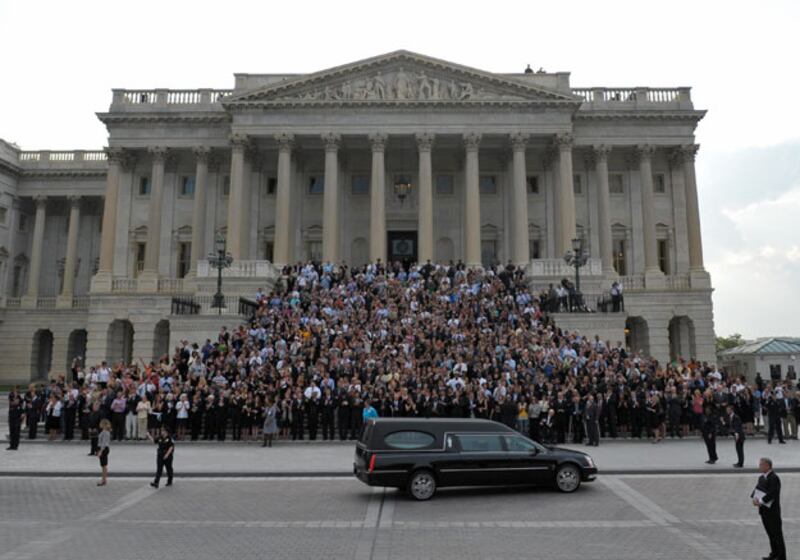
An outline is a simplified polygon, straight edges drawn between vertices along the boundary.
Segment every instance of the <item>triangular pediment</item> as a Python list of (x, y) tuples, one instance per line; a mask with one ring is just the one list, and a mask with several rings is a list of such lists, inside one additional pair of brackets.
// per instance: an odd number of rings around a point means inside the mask
[(491, 73), (406, 51), (398, 51), (302, 76), (252, 90), (235, 93), (222, 103), (229, 108), (245, 106), (280, 106), (300, 104), (331, 105), (480, 104), (520, 104), (573, 105), (577, 108), (583, 101), (569, 94), (526, 83), (520, 79)]

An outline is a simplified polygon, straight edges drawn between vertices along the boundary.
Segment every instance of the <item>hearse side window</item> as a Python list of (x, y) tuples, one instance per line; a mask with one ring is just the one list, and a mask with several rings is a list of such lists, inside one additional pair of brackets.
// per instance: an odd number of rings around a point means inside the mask
[(504, 438), (509, 452), (530, 452), (537, 449), (535, 443), (518, 436), (503, 436)]
[(460, 446), (462, 452), (503, 452), (500, 436), (496, 435), (491, 435), (478, 434), (474, 435), (457, 435)]
[(431, 435), (427, 433), (418, 431), (399, 431), (390, 434), (385, 437), (385, 442), (388, 447), (405, 450), (416, 449), (420, 449), (431, 446), (435, 442), (435, 438)]

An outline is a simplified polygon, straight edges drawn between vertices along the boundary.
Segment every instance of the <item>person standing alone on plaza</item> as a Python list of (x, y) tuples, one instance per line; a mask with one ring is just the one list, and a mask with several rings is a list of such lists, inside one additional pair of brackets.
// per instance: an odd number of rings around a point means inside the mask
[(21, 433), (22, 417), (22, 403), (21, 398), (16, 388), (9, 394), (9, 409), (8, 414), (9, 436), (9, 446), (6, 450), (18, 450)]
[(108, 468), (108, 457), (110, 452), (111, 430), (111, 424), (108, 419), (103, 419), (100, 423), (100, 433), (98, 437), (98, 448), (96, 453), (99, 458), (102, 474), (101, 481), (97, 483), (97, 486), (104, 486), (107, 484)]
[(268, 399), (267, 405), (264, 410), (263, 439), (262, 447), (271, 447), (273, 439), (278, 430), (277, 415), (278, 410), (276, 406), (272, 401), (272, 399)]
[(717, 420), (710, 407), (706, 407), (705, 412), (701, 419), (701, 428), (702, 434), (708, 453), (708, 457), (707, 464), (715, 464), (718, 459), (716, 448)]
[(782, 524), (780, 502), (781, 480), (773, 470), (772, 460), (768, 458), (761, 458), (759, 462), (759, 469), (761, 473), (756, 486), (751, 495), (753, 505), (757, 507), (770, 543), (770, 553), (764, 560), (787, 560), (785, 543), (782, 530)]
[(150, 485), (154, 488), (158, 488), (163, 470), (166, 469), (167, 475), (167, 481), (166, 486), (171, 486), (173, 481), (173, 470), (174, 442), (166, 428), (162, 427), (159, 436), (154, 438), (150, 435), (147, 436), (157, 445), (157, 467), (154, 481)]
[(733, 467), (738, 468), (742, 468), (744, 465), (744, 443), (745, 437), (742, 422), (739, 416), (734, 413), (733, 407), (729, 405), (727, 408), (728, 418), (728, 424), (729, 432), (734, 436), (735, 442), (735, 447), (737, 455), (737, 463), (733, 464)]

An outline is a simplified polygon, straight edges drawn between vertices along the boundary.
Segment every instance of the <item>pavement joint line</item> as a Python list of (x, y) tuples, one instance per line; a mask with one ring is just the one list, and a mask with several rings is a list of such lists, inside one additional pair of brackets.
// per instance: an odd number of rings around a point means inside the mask
[(649, 519), (661, 525), (667, 525), (670, 523), (679, 523), (680, 521), (677, 517), (671, 514), (653, 502), (648, 498), (635, 490), (617, 477), (610, 476), (599, 478), (599, 481), (612, 491), (620, 498), (635, 508)]
[(379, 525), (382, 508), (385, 499), (386, 489), (373, 487), (369, 501), (366, 510), (364, 519), (361, 525), (362, 530), (357, 545), (354, 557), (355, 560), (372, 560), (374, 555), (377, 532), (376, 530)]
[(675, 535), (686, 544), (693, 548), (705, 558), (709, 560), (741, 560), (739, 557), (724, 549), (719, 545), (694, 530), (668, 526), (667, 530)]

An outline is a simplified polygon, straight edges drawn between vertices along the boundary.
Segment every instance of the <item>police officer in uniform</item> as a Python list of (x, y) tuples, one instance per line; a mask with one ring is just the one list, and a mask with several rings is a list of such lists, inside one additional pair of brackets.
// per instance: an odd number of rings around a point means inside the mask
[(166, 468), (167, 476), (167, 481), (166, 486), (171, 486), (173, 481), (173, 472), (174, 442), (166, 428), (162, 427), (160, 431), (160, 435), (154, 439), (148, 433), (148, 437), (157, 445), (157, 468), (154, 481), (150, 485), (154, 488), (158, 488), (160, 480), (162, 475), (162, 471)]
[(10, 443), (7, 450), (17, 450), (19, 445), (22, 420), (22, 405), (20, 396), (16, 389), (9, 394), (9, 407), (8, 418)]

